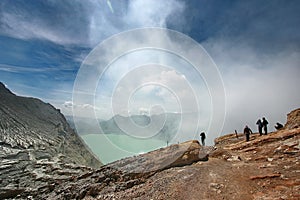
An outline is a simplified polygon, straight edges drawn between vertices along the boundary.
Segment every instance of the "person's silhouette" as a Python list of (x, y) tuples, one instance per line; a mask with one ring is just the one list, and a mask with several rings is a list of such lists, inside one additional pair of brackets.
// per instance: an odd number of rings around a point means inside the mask
[(250, 139), (250, 134), (252, 134), (253, 133), (251, 129), (246, 125), (244, 129), (244, 133), (246, 136), (246, 141), (249, 141)]
[(201, 132), (200, 135), (202, 145), (205, 146), (205, 142), (206, 136), (204, 132)]
[(283, 128), (283, 125), (278, 122), (277, 122), (275, 126), (276, 129), (279, 130)]
[(262, 123), (264, 131), (264, 134), (267, 135), (267, 131), (268, 133), (267, 128), (268, 122), (265, 118), (264, 116), (262, 119)]
[(257, 119), (259, 120), (255, 123), (258, 125), (258, 130), (260, 135), (262, 135), (262, 131), (263, 125), (261, 119)]

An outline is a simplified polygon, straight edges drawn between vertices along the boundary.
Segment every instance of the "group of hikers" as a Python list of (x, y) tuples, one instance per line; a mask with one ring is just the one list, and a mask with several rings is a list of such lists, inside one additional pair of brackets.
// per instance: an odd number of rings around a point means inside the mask
[[(265, 118), (264, 116), (261, 121), (261, 119), (258, 119), (257, 123), (256, 121), (256, 125), (258, 126), (258, 131), (261, 137), (263, 135), (263, 131), (264, 131), (264, 135), (267, 135), (268, 132), (268, 128), (267, 127), (269, 123)], [(246, 141), (249, 141), (250, 139), (250, 134), (252, 134), (253, 133), (251, 129), (246, 125), (244, 129), (244, 133), (246, 137)], [(276, 129), (278, 130), (284, 127), (283, 126), (283, 125), (278, 122), (277, 122), (275, 126)]]
[[(256, 125), (258, 126), (258, 131), (261, 137), (263, 134), (266, 135), (268, 134), (268, 126), (269, 122), (267, 121), (265, 117), (263, 117), (261, 121), (261, 119), (258, 119), (257, 123), (256, 121)], [(244, 129), (244, 133), (246, 137), (246, 141), (249, 141), (250, 139), (250, 134), (253, 134), (252, 130), (246, 125)], [(200, 135), (201, 142), (203, 146), (205, 146), (205, 142), (206, 136), (204, 132), (201, 132)], [(283, 127), (283, 125), (278, 122), (277, 122), (275, 126), (274, 127), (278, 130), (282, 129)], [(238, 137), (237, 132), (235, 129), (236, 137)]]

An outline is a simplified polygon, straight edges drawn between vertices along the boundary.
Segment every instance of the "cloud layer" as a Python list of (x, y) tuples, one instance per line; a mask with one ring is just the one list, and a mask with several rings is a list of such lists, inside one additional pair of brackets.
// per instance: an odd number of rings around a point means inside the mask
[[(300, 24), (299, 1), (266, 0), (240, 1), (178, 0), (137, 0), (127, 1), (111, 0), (109, 5), (106, 0), (66, 0), (62, 1), (46, 0), (0, 0), (0, 45), (2, 49), (0, 56), (0, 78), (20, 94), (28, 96), (36, 96), (52, 103), (63, 110), (66, 114), (71, 114), (73, 84), (82, 61), (85, 57), (97, 44), (114, 35), (133, 28), (154, 27), (170, 28), (184, 33), (191, 37), (202, 45), (218, 66), (225, 85), (227, 115), (223, 133), (233, 132), (236, 128), (240, 132), (246, 123), (255, 130), (254, 122), (260, 117), (266, 116), (271, 125), (278, 121), (284, 123), (286, 113), (295, 108), (299, 107), (300, 97), (298, 90), (300, 70)], [(157, 82), (172, 84), (181, 89), (182, 84), (175, 72), (171, 70), (161, 73), (161, 79), (153, 78)], [(121, 68), (110, 71), (105, 87), (109, 88), (114, 80), (126, 71), (124, 62)], [(76, 105), (84, 110), (91, 110), (95, 107), (92, 102)], [(152, 92), (163, 96), (166, 100), (169, 93), (165, 90), (157, 90), (151, 87)], [(146, 105), (140, 103), (136, 111), (145, 112)], [(102, 110), (109, 104), (102, 102), (96, 109)], [(182, 64), (182, 71), (190, 69)], [(129, 85), (134, 85), (136, 80), (132, 79)], [(127, 41), (120, 41), (119, 45), (124, 45)], [(141, 80), (146, 77), (136, 75)], [(152, 34), (148, 37), (157, 40)], [(215, 137), (217, 133), (208, 133)], [(208, 79), (213, 82), (213, 78)]]
[[(38, 39), (47, 40), (58, 44), (67, 45), (80, 45), (92, 47), (108, 37), (112, 35), (132, 28), (149, 27), (166, 27), (167, 20), (181, 20), (175, 16), (178, 16), (184, 11), (184, 4), (176, 0), (161, 1), (157, 0), (143, 0), (145, 1), (135, 0), (129, 1), (128, 4), (124, 1), (110, 1), (110, 4), (103, 0), (89, 0), (83, 1), (79, 0), (63, 1), (53, 1), (49, 0), (41, 1), (15, 1), (3, 0), (0, 4), (1, 13), (0, 22), (0, 34), (2, 34), (17, 38), (28, 40), (33, 39)], [(112, 7), (115, 13), (110, 12)]]

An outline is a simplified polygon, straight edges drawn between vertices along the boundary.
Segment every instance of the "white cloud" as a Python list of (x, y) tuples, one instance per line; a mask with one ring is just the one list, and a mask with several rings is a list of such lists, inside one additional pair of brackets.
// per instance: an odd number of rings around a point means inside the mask
[(227, 38), (210, 38), (212, 39), (203, 44), (211, 54), (221, 71), (225, 86), (226, 94), (227, 110), (225, 125), (222, 133), (228, 133), (232, 132), (236, 129), (241, 132), (247, 123), (254, 131), (258, 131), (255, 123), (258, 118), (266, 117), (270, 123), (270, 130), (274, 130), (274, 124), (278, 121), (285, 124), (287, 113), (296, 108), (300, 107), (300, 98), (298, 86), (300, 83), (299, 74), (300, 76), (300, 53), (291, 48), (288, 48), (273, 54), (264, 53), (254, 49), (247, 45), (247, 41), (239, 41), (239, 43), (235, 43)]
[[(100, 4), (96, 4), (92, 5), (96, 8), (90, 16), (90, 22), (89, 30), (90, 42), (92, 45), (96, 45), (103, 40), (115, 34), (132, 29), (136, 28), (151, 27), (159, 27), (166, 28), (167, 22), (168, 20), (181, 21), (180, 13), (183, 13), (185, 7), (183, 1), (173, 0), (167, 0), (163, 1), (157, 0), (133, 0), (128, 2), (128, 5), (124, 5), (124, 3), (116, 4), (114, 11), (115, 14), (112, 19), (111, 16), (103, 12)], [(129, 7), (124, 10), (124, 6)], [(115, 17), (118, 13), (119, 18)]]
[[(132, 113), (138, 114), (140, 112), (136, 108), (144, 107), (148, 108), (149, 111), (153, 105), (161, 105), (166, 112), (195, 112), (197, 107), (195, 97), (198, 95), (194, 93), (191, 83), (181, 74), (174, 69), (155, 65), (148, 65), (122, 72), (125, 73), (119, 77), (115, 76), (119, 73), (112, 73), (119, 68), (108, 68), (110, 72), (107, 73), (114, 77), (105, 79), (114, 80), (110, 81), (111, 87), (110, 94), (113, 94), (112, 99), (105, 98), (106, 100), (111, 101), (114, 107), (114, 114), (128, 115), (128, 110)], [(126, 109), (129, 103), (132, 110)], [(98, 104), (102, 105), (101, 97)], [(106, 109), (111, 109), (110, 107), (106, 107)], [(119, 67), (119, 63), (115, 65)], [(100, 93), (105, 91), (101, 90)]]
[(76, 104), (72, 101), (65, 101), (62, 105), (58, 105), (59, 108), (61, 108), (62, 112), (67, 115), (72, 116), (73, 114), (73, 109), (79, 111), (80, 113), (81, 114), (77, 116), (79, 117), (85, 117), (92, 118), (96, 115), (94, 115), (95, 111), (101, 111), (103, 108), (98, 107), (90, 104), (84, 103), (86, 104)]
[(184, 6), (183, 2), (181, 2), (174, 0), (163, 0), (165, 1), (157, 0), (133, 0), (129, 2), (129, 7), (127, 15), (125, 18), (126, 19), (128, 24), (135, 25), (139, 27), (145, 26), (152, 27), (166, 27), (167, 20), (168, 18), (176, 13), (182, 13), (184, 10)]
[(140, 107), (139, 110), (139, 115), (149, 115), (149, 109), (142, 107)]
[(55, 29), (55, 27), (52, 27), (46, 24), (43, 20), (44, 19), (34, 18), (34, 17), (30, 20), (24, 20), (25, 16), (21, 15), (18, 15), (14, 13), (8, 13), (4, 12), (2, 15), (2, 23), (5, 23), (7, 28), (3, 30), (4, 33), (14, 37), (27, 40), (28, 39), (35, 39), (35, 38), (39, 39), (48, 40), (55, 43), (62, 44), (73, 44), (77, 42), (71, 37), (69, 35)]
[[(187, 134), (186, 137), (191, 139), (196, 130), (190, 131), (198, 124), (198, 112), (200, 111), (200, 124), (202, 130), (207, 130), (211, 119), (211, 97), (205, 82), (201, 76), (209, 74), (209, 68), (214, 66), (205, 59), (205, 52), (196, 53), (197, 48), (192, 48), (193, 44), (180, 39), (179, 37), (172, 38), (165, 34), (165, 30), (157, 29), (155, 31), (142, 30), (144, 33), (135, 37), (135, 33), (128, 34), (125, 39), (121, 37), (99, 47), (99, 49), (95, 49), (88, 59), (83, 71), (79, 73), (76, 85), (80, 91), (88, 91), (95, 94), (95, 105), (104, 108), (100, 111), (96, 111), (96, 115), (108, 118), (118, 114), (125, 116), (140, 113), (140, 108), (145, 108), (152, 114), (161, 113), (161, 111), (169, 112), (184, 113), (185, 118), (188, 122), (188, 125), (184, 125)], [(192, 58), (201, 58), (200, 63), (204, 68), (201, 75), (190, 63), (183, 60), (180, 56), (187, 52)], [(148, 47), (152, 42), (157, 46), (162, 45), (161, 49), (176, 49), (177, 52), (171, 53), (167, 51), (154, 49), (139, 49), (137, 46), (141, 44)], [(83, 96), (78, 95), (77, 99), (81, 104), (94, 102)], [(138, 50), (128, 52), (123, 49)], [(102, 69), (109, 64), (110, 64), (106, 70)], [(213, 79), (214, 84), (219, 80)], [(209, 75), (208, 79), (214, 75)]]
[(71, 101), (67, 101), (63, 103), (63, 106), (66, 108), (72, 108), (73, 106), (73, 102)]
[(58, 71), (59, 69), (48, 67), (44, 67), (36, 68), (28, 66), (19, 66), (13, 65), (1, 64), (0, 62), (0, 71), (2, 71), (14, 73), (36, 73), (41, 72), (54, 71)]
[[(134, 0), (126, 3), (122, 1), (115, 1), (110, 3), (114, 6), (114, 11), (112, 14), (110, 6), (106, 1), (96, 0), (86, 0), (84, 1), (74, 0), (67, 2), (53, 1), (45, 2), (41, 5), (31, 5), (25, 8), (21, 4), (5, 3), (6, 7), (2, 10), (0, 21), (1, 33), (14, 37), (22, 39), (37, 39), (48, 40), (52, 42), (64, 45), (73, 45), (94, 46), (105, 39), (115, 34), (134, 28), (148, 27), (152, 26), (161, 27), (166, 27), (167, 20), (180, 20), (177, 13), (182, 13), (184, 9), (184, 4), (177, 0), (160, 1), (158, 0)], [(48, 12), (43, 10), (51, 10)]]

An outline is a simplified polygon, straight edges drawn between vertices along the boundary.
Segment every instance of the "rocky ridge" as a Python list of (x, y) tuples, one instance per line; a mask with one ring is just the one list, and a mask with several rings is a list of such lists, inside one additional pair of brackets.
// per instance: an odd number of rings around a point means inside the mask
[(4, 84), (0, 83), (0, 198), (12, 198), (22, 193), (31, 194), (41, 193), (46, 188), (51, 188), (55, 181), (61, 181), (74, 175), (92, 169), (89, 167), (98, 167), (102, 164), (89, 152), (80, 138), (69, 126), (64, 117), (60, 112), (51, 105), (45, 103), (38, 99), (17, 96), (7, 89)]
[[(300, 199), (300, 128), (286, 127), (285, 129), (262, 136), (257, 133), (252, 134), (250, 142), (245, 142), (244, 134), (229, 134), (216, 139), (214, 147), (201, 147), (197, 141), (191, 141), (151, 152), (146, 154), (124, 159), (77, 177), (71, 182), (65, 182), (59, 185), (51, 192), (43, 196), (43, 198), (74, 199), (130, 199), (196, 199), (254, 199), (258, 200), (267, 199)], [(298, 118), (293, 118), (294, 114), (289, 114), (287, 124), (297, 124)], [(169, 162), (167, 161), (171, 158), (177, 158)], [(165, 162), (172, 163), (160, 165)], [(299, 112), (299, 109), (291, 113)]]

